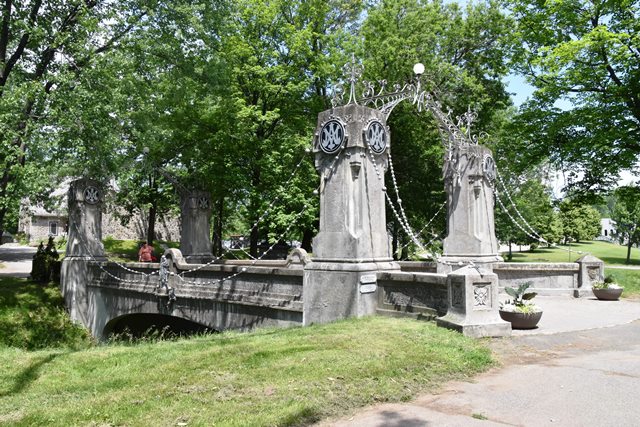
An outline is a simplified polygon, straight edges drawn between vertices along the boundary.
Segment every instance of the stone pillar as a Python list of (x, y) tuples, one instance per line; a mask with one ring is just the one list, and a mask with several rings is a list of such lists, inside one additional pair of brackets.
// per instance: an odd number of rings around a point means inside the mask
[(384, 187), (384, 174), (388, 165), (389, 134), (384, 114), (376, 110), (354, 104), (350, 104), (320, 113), (316, 130), (314, 146), (315, 164), (320, 176), (320, 215), (319, 232), (313, 241), (313, 260), (305, 266), (303, 295), (304, 301), (303, 324), (322, 323), (348, 317), (375, 314), (376, 307), (377, 271), (400, 269), (391, 256), (391, 244), (386, 228)]
[(437, 325), (462, 332), (464, 335), (476, 338), (485, 337), (507, 336), (511, 334), (511, 324), (502, 320), (499, 315), (498, 288), (498, 279), (497, 275), (489, 271), (467, 265), (448, 274), (447, 279), (449, 309), (446, 315), (437, 319)]
[(205, 263), (213, 259), (211, 242), (210, 237), (210, 220), (211, 212), (210, 193), (203, 191), (194, 190), (186, 194), (181, 195), (181, 230), (180, 249), (186, 261), (192, 263)]
[(592, 285), (593, 283), (604, 279), (604, 262), (598, 258), (588, 254), (578, 259), (576, 262), (579, 266), (578, 281), (578, 288), (574, 290), (574, 297), (592, 296)]
[(102, 239), (102, 213), (103, 191), (101, 186), (97, 181), (85, 178), (72, 181), (68, 194), (68, 210), (69, 214), (68, 227), (68, 238), (65, 257), (62, 263), (61, 272), (61, 290), (72, 319), (88, 326), (88, 322), (85, 318), (88, 309), (88, 302), (86, 294), (86, 285), (91, 281), (89, 265), (89, 261), (106, 261)]
[(499, 246), (495, 235), (493, 186), (496, 175), (495, 163), (489, 149), (479, 145), (461, 144), (448, 151), (444, 163), (443, 172), (447, 197), (447, 235), (443, 243), (443, 255), (438, 266), (438, 272), (446, 274), (471, 262), (490, 270), (493, 263), (503, 261), (498, 252)]

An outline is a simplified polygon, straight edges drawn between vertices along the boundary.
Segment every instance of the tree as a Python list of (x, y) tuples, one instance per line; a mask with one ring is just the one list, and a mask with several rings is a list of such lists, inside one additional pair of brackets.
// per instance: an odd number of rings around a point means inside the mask
[[(538, 177), (533, 177), (525, 180), (521, 183), (514, 179), (505, 178), (497, 183), (498, 187), (496, 214), (496, 234), (499, 240), (508, 244), (509, 248), (508, 260), (512, 258), (511, 244), (530, 244), (533, 248), (543, 239), (550, 244), (559, 242), (562, 237), (562, 224), (558, 214), (554, 209), (549, 189), (543, 185)], [(503, 188), (501, 182), (505, 182), (507, 189)]]
[(564, 200), (560, 205), (560, 215), (562, 222), (565, 242), (569, 242), (573, 241), (578, 242), (585, 240), (591, 240), (600, 234), (600, 215), (596, 209), (588, 205), (578, 204), (570, 200)]
[(76, 91), (79, 76), (103, 56), (119, 47), (147, 13), (146, 5), (152, 3), (133, 1), (112, 2), (91, 0), (60, 2), (47, 2), (33, 0), (16, 3), (6, 0), (1, 7), (2, 15), (0, 30), (0, 236), (5, 226), (8, 213), (15, 209), (25, 195), (47, 194), (46, 187), (56, 183), (43, 180), (61, 159), (56, 153), (65, 122), (77, 111), (65, 108), (73, 103), (69, 98), (83, 91)]
[[(640, 0), (615, 1), (605, 0), (586, 1), (578, 0), (541, 1), (507, 0), (507, 5), (516, 23), (517, 36), (521, 41), (515, 50), (514, 65), (536, 88), (533, 99), (523, 106), (513, 128), (522, 138), (521, 167), (549, 159), (559, 168), (569, 171), (569, 186), (575, 191), (588, 192), (608, 190), (622, 169), (629, 169), (633, 167), (640, 153), (640, 28)], [(557, 107), (558, 100), (568, 101), (572, 107), (564, 110)]]
[(626, 264), (630, 263), (631, 250), (632, 246), (640, 243), (640, 188), (633, 186), (618, 187), (614, 192), (615, 202), (612, 214), (612, 218), (616, 225), (616, 236), (619, 240), (621, 244), (626, 244), (627, 248)]
[[(404, 83), (413, 77), (413, 64), (420, 62), (426, 66), (422, 81), (426, 88), (437, 93), (445, 105), (443, 109), (451, 108), (454, 115), (465, 113), (470, 106), (478, 114), (475, 133), (488, 132), (495, 133), (498, 123), (496, 118), (511, 103), (501, 80), (508, 71), (504, 52), (509, 52), (511, 40), (509, 34), (510, 20), (501, 11), (496, 2), (470, 4), (463, 10), (455, 2), (444, 4), (438, 1), (400, 0), (376, 2), (369, 10), (361, 31), (363, 39), (362, 53), (365, 77), (371, 81), (386, 80), (390, 88), (393, 83)], [(415, 108), (407, 102), (396, 107), (388, 122), (391, 129), (391, 153), (399, 191), (409, 222), (417, 232), (436, 214), (445, 197), (441, 172), (444, 149), (436, 124), (429, 112), (418, 113)], [(400, 222), (394, 218), (392, 211), (388, 209), (387, 216), (394, 241), (394, 248), (406, 245), (408, 240), (403, 240)], [(422, 237), (425, 242), (444, 232), (446, 215), (440, 215)], [(386, 185), (390, 195), (394, 196), (393, 180), (388, 172)]]
[[(295, 179), (288, 181), (289, 176), (310, 145), (317, 113), (328, 106), (326, 95), (326, 83), (335, 73), (334, 65), (340, 58), (339, 40), (346, 38), (350, 27), (357, 19), (361, 10), (361, 1), (323, 1), (315, 0), (306, 2), (242, 0), (235, 2), (229, 25), (223, 38), (221, 50), (225, 64), (229, 67), (230, 87), (226, 111), (235, 155), (230, 161), (239, 172), (237, 184), (245, 193), (239, 196), (250, 233), (250, 254), (256, 257), (258, 244), (261, 239), (276, 237), (289, 226), (306, 204), (307, 210), (296, 221), (298, 230), (309, 244), (317, 214), (317, 197), (312, 194), (317, 182), (310, 155)], [(260, 220), (266, 209), (271, 211), (267, 219)]]

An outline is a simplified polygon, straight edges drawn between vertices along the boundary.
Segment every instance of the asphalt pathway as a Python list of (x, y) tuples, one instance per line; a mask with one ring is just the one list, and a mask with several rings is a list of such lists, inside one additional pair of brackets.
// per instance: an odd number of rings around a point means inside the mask
[(20, 277), (24, 278), (29, 277), (31, 269), (33, 256), (36, 252), (36, 248), (27, 246), (22, 246), (15, 243), (9, 243), (0, 245), (0, 262), (3, 266), (0, 270), (0, 277)]
[(468, 381), (449, 382), (436, 394), (424, 395), (407, 404), (384, 404), (367, 408), (350, 417), (322, 422), (321, 426), (408, 426), (593, 426), (630, 427), (640, 426), (640, 319), (640, 301), (624, 301), (605, 302), (592, 299), (536, 298), (545, 311), (539, 328), (531, 331), (517, 331), (512, 337), (487, 340), (501, 365)]

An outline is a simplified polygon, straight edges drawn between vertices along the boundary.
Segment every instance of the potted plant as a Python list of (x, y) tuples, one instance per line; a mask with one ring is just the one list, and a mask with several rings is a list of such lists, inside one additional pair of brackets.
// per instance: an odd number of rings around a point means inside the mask
[(505, 290), (507, 294), (513, 298), (513, 300), (507, 300), (501, 304), (499, 312), (502, 319), (511, 323), (512, 329), (531, 329), (536, 327), (542, 316), (542, 309), (530, 301), (538, 294), (535, 292), (526, 292), (532, 283), (530, 282), (521, 283), (517, 288), (506, 287)]
[(596, 296), (598, 300), (618, 300), (621, 295), (624, 289), (616, 283), (614, 277), (608, 274), (602, 281), (594, 282), (592, 285), (592, 293)]

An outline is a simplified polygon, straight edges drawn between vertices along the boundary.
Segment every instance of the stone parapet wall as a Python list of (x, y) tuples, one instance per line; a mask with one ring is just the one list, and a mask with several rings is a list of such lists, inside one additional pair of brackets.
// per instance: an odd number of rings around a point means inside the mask
[(168, 287), (164, 287), (160, 279), (161, 263), (133, 263), (121, 264), (84, 257), (69, 257), (64, 266), (63, 293), (70, 311), (77, 315), (73, 319), (83, 323), (97, 338), (106, 338), (113, 326), (125, 316), (140, 314), (160, 314), (182, 318), (218, 331), (229, 329), (248, 330), (258, 326), (285, 327), (301, 325), (303, 320), (303, 268), (308, 259), (303, 250), (295, 250), (286, 260), (270, 261), (227, 261), (207, 265), (187, 264), (179, 250), (171, 249), (166, 252), (169, 265)]
[[(148, 223), (146, 216), (137, 214), (132, 216), (127, 225), (123, 225), (118, 218), (113, 212), (105, 212), (103, 216), (102, 226), (103, 236), (119, 240), (145, 240), (146, 238)], [(180, 240), (180, 220), (176, 217), (159, 216), (156, 221), (155, 230), (157, 240), (176, 242)]]
[(447, 289), (447, 278), (446, 274), (424, 273), (403, 272), (381, 272), (377, 274), (378, 294), (378, 303), (377, 310), (378, 314), (395, 315), (408, 315), (413, 317), (434, 318), (439, 315), (444, 315), (447, 311), (448, 306)]
[(562, 295), (573, 296), (575, 291), (579, 286), (579, 275), (580, 269), (578, 263), (509, 263), (501, 262), (493, 265), (493, 272), (498, 275), (500, 288), (502, 291), (506, 287), (516, 287), (523, 283), (528, 282), (532, 283), (532, 288), (541, 295)]

